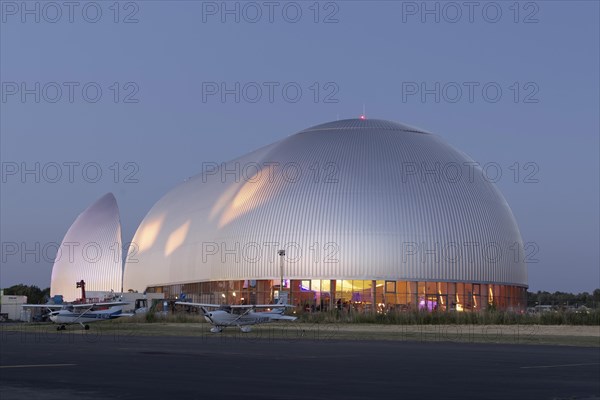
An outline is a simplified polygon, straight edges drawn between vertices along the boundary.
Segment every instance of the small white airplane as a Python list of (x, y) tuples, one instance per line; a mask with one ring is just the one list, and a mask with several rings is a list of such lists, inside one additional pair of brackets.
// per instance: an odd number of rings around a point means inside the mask
[(66, 329), (66, 325), (75, 324), (81, 325), (86, 330), (90, 329), (88, 323), (96, 322), (115, 318), (132, 316), (135, 314), (123, 313), (122, 311), (123, 307), (126, 303), (119, 301), (113, 301), (111, 302), (71, 304), (24, 304), (23, 307), (36, 308), (45, 308), (49, 311), (48, 315), (51, 321), (59, 325), (56, 329), (60, 331)]
[[(244, 334), (251, 331), (250, 325), (254, 325), (284, 320), (289, 321), (295, 321), (297, 317), (283, 315), (286, 307), (294, 307), (286, 304), (252, 305), (223, 305), (185, 302), (180, 301), (175, 304), (200, 308), (206, 321), (214, 326), (209, 330), (213, 333), (220, 333), (225, 327), (232, 326), (237, 326)], [(266, 309), (269, 311), (262, 311), (256, 312), (255, 309)], [(208, 308), (217, 308), (213, 311), (209, 311)]]

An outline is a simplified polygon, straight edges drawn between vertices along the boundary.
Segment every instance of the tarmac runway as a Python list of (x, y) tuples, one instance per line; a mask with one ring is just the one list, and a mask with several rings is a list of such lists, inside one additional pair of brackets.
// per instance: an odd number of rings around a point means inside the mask
[(459, 399), (600, 399), (600, 348), (529, 345), (389, 341), (289, 340), (237, 336), (168, 337), (96, 334), (92, 330), (85, 332), (48, 333), (44, 335), (19, 332), (2, 332), (0, 359), (0, 399), (26, 399), (86, 398), (93, 399), (167, 398), (180, 399), (214, 398), (307, 399)]

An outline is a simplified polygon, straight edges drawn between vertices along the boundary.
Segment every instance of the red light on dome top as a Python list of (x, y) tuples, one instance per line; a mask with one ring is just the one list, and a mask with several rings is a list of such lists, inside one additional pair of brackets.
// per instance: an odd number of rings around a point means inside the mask
[(362, 120), (366, 120), (366, 116), (365, 115), (361, 115), (359, 118)]

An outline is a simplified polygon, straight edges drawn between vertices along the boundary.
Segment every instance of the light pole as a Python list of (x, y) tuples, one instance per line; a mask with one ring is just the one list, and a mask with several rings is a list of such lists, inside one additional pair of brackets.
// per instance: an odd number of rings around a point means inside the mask
[(285, 250), (280, 250), (279, 249), (278, 254), (280, 257), (280, 280), (279, 301), (282, 297), (284, 280), (283, 275), (284, 277), (284, 264)]

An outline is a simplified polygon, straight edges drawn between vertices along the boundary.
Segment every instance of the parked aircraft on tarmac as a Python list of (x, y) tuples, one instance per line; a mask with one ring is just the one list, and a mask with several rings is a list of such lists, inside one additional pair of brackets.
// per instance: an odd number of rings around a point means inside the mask
[[(242, 332), (246, 333), (251, 331), (250, 325), (254, 325), (285, 320), (288, 321), (294, 321), (298, 317), (283, 315), (285, 308), (294, 306), (282, 303), (265, 305), (224, 305), (197, 303), (179, 301), (174, 304), (194, 307), (198, 307), (201, 311), (206, 321), (214, 326), (209, 330), (214, 333), (220, 333), (225, 327), (232, 326), (238, 327)], [(254, 311), (258, 309), (265, 309), (269, 311)], [(212, 307), (217, 310), (209, 311)]]

